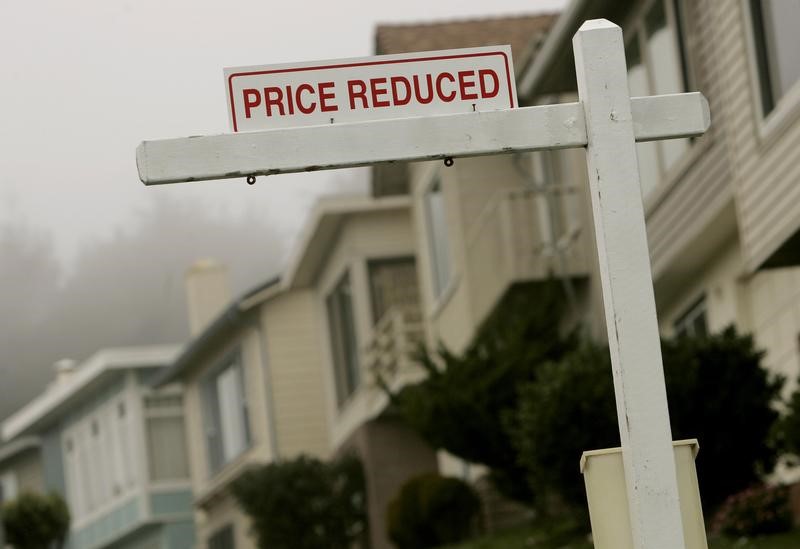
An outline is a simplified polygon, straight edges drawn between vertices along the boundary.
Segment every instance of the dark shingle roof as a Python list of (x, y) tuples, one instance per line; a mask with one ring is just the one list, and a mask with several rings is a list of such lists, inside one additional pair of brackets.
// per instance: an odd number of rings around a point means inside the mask
[(376, 30), (376, 54), (390, 54), (506, 44), (510, 44), (517, 72), (526, 64), (535, 44), (542, 39), (556, 18), (557, 14), (529, 15), (428, 23), (379, 25)]

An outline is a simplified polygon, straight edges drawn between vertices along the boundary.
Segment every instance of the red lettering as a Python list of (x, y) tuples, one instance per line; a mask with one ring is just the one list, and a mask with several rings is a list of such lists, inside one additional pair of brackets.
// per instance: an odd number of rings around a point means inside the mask
[(314, 93), (314, 89), (310, 84), (305, 83), (297, 86), (296, 97), (296, 101), (298, 109), (304, 114), (309, 114), (313, 112), (316, 106), (316, 102), (312, 101), (307, 107), (303, 103), (303, 98), (302, 96), (303, 92)]
[[(268, 87), (264, 89), (265, 105), (267, 116), (272, 116), (272, 106), (276, 106), (281, 116), (285, 115), (283, 103), (283, 91), (278, 87)], [(272, 97), (274, 92), (275, 97)]]
[(414, 75), (413, 78), (414, 88), (416, 100), (421, 104), (427, 104), (431, 102), (433, 98), (433, 87), (432, 76), (428, 73), (426, 77), (428, 96), (423, 98), (420, 92), (420, 86), (419, 79), (418, 75)]
[(243, 89), (243, 95), (245, 111), (246, 118), (251, 118), (251, 109), (259, 105), (261, 101), (261, 96), (258, 90), (254, 89)]
[(386, 107), (390, 106), (390, 102), (387, 100), (380, 100), (379, 97), (385, 95), (389, 92), (386, 87), (378, 88), (378, 84), (386, 84), (387, 80), (386, 78), (374, 78), (370, 80), (370, 84), (373, 107)]
[(465, 80), (469, 77), (474, 77), (474, 71), (458, 71), (458, 76), (459, 88), (462, 101), (463, 100), (470, 100), (477, 99), (478, 97), (477, 93), (474, 92), (468, 93), (467, 90), (475, 87), (475, 82)]
[(294, 100), (292, 92), (291, 86), (286, 86), (286, 96), (288, 107), (288, 113), (293, 116), (294, 113)]
[[(481, 94), (482, 98), (491, 98), (496, 97), (499, 91), (499, 78), (495, 71), (488, 69), (483, 69), (478, 71), (479, 74)], [(494, 87), (492, 91), (487, 91), (485, 76), (489, 76), (493, 81)]]
[(442, 81), (447, 78), (451, 83), (455, 83), (455, 79), (452, 74), (444, 72), (438, 75), (436, 79), (436, 86), (437, 94), (442, 101), (446, 102), (450, 102), (454, 100), (457, 95), (454, 89), (450, 94), (446, 95), (443, 92), (442, 85)]
[[(409, 81), (404, 77), (400, 76), (390, 77), (393, 102), (395, 106), (400, 106), (408, 104), (411, 98), (411, 86)], [(405, 96), (401, 99), (399, 95), (398, 86), (401, 82), (405, 88)]]
[[(368, 108), (368, 101), (366, 95), (366, 83), (362, 80), (349, 80), (347, 83), (350, 108), (354, 110), (355, 108), (355, 100), (359, 97), (362, 101), (363, 108)], [(360, 87), (360, 90), (356, 91), (356, 87)]]
[(321, 112), (329, 112), (338, 111), (338, 106), (334, 104), (328, 104), (327, 101), (335, 98), (335, 92), (327, 92), (326, 90), (334, 87), (334, 82), (323, 82), (318, 85)]

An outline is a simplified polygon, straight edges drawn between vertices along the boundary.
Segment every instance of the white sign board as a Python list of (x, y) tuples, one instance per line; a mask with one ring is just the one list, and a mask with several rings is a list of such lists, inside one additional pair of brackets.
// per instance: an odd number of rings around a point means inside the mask
[(393, 118), (401, 118), (516, 108), (516, 87), (510, 46), (473, 48), (304, 63), (228, 68), (224, 70), (230, 123), (233, 132), (237, 132)]

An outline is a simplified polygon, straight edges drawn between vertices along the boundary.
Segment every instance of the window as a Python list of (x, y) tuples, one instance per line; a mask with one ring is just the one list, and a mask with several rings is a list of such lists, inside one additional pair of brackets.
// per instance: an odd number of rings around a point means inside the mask
[(232, 525), (227, 525), (211, 535), (208, 541), (208, 549), (235, 549), (234, 533)]
[(337, 284), (327, 298), (327, 308), (334, 366), (335, 381), (338, 405), (341, 405), (356, 389), (360, 382), (360, 368), (354, 318), (351, 288), (349, 274), (346, 273)]
[(796, 0), (750, 0), (750, 6), (756, 54), (762, 109), (765, 116), (772, 112), (777, 104), (800, 79), (800, 33), (796, 32), (800, 21), (800, 3)]
[(147, 437), (150, 478), (153, 481), (178, 480), (187, 479), (189, 475), (182, 405), (182, 398), (177, 394), (167, 396), (150, 396), (145, 399), (145, 416)]
[[(656, 0), (648, 6), (642, 19), (627, 34), (629, 40), (626, 46), (626, 56), (628, 68), (628, 83), (631, 96), (644, 96), (686, 92), (688, 88), (688, 73), (683, 38), (685, 34), (681, 24), (680, 0)], [(675, 165), (689, 147), (689, 139), (678, 139), (636, 144), (643, 198), (647, 198), (663, 179), (664, 175)]]
[(394, 306), (416, 306), (419, 302), (416, 266), (414, 258), (400, 258), (373, 260), (368, 262), (368, 268), (372, 306), (373, 323), (376, 324), (384, 315), (390, 309)]
[(674, 324), (675, 337), (687, 336), (692, 337), (702, 337), (707, 335), (708, 331), (706, 313), (706, 302), (704, 297), (701, 298), (690, 306), (686, 312), (684, 312)]
[(14, 473), (9, 471), (0, 475), (0, 503), (12, 500), (16, 498), (18, 494), (18, 487), (17, 478)]
[(439, 297), (446, 288), (451, 276), (449, 242), (446, 224), (445, 207), (442, 190), (441, 181), (437, 179), (426, 192), (424, 197), (432, 272), (434, 297)]
[(131, 425), (131, 415), (124, 412), (126, 408), (125, 397), (121, 395), (94, 409), (87, 415), (68, 426), (63, 433), (64, 464), (67, 498), (72, 514), (77, 521), (81, 521), (89, 515), (132, 493), (136, 485), (136, 466), (132, 449), (136, 445), (132, 438), (135, 432)]
[(203, 382), (203, 398), (205, 414), (205, 428), (210, 467), (212, 473), (217, 471), (248, 448), (251, 441), (243, 371), (240, 352), (237, 351), (228, 357)]

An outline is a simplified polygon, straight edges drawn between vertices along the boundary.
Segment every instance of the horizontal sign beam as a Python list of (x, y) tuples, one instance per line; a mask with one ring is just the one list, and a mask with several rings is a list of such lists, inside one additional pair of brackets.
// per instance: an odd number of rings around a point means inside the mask
[[(482, 112), (325, 125), (211, 136), (204, 136), (143, 142), (137, 149), (137, 164), (141, 181), (147, 185), (233, 178), (362, 166), (383, 162), (416, 161), (586, 146), (587, 138), (583, 109), (579, 103), (561, 104)], [(702, 94), (694, 93), (632, 98), (632, 114), (636, 141), (696, 136), (704, 133), (710, 124), (708, 104)]]

